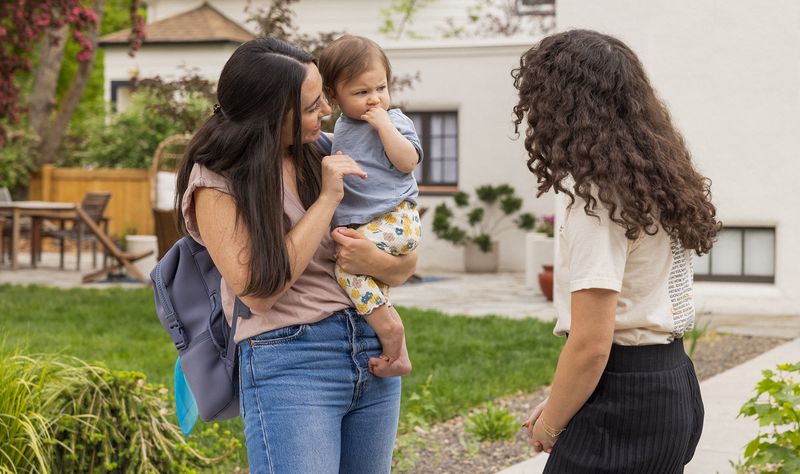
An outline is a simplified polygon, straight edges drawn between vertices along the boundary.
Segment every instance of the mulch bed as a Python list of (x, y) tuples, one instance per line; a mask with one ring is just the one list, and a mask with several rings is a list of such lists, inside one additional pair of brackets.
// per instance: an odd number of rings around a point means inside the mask
[[(414, 468), (408, 473), (431, 474), (496, 473), (504, 468), (529, 458), (532, 454), (524, 431), (520, 430), (514, 440), (503, 442), (465, 443), (465, 417), (460, 416), (435, 425), (427, 432), (419, 434), (425, 447), (418, 452), (418, 459)], [(786, 341), (785, 339), (710, 333), (703, 336), (697, 345), (693, 358), (699, 380), (703, 380), (740, 364)], [(531, 393), (517, 395), (494, 401), (496, 406), (509, 409), (514, 416), (522, 422), (534, 407), (544, 399), (548, 388)]]

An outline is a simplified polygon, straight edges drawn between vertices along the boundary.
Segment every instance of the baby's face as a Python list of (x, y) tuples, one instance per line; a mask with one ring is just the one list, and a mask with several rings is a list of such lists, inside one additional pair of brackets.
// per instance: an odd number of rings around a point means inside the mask
[(340, 107), (343, 114), (352, 119), (362, 120), (362, 116), (370, 109), (377, 107), (388, 110), (390, 103), (390, 98), (385, 68), (380, 65), (376, 65), (350, 80), (336, 85), (336, 101)]

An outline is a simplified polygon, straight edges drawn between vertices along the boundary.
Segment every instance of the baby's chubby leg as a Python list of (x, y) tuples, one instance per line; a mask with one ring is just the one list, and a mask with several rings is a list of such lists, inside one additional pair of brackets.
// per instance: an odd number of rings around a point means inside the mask
[(335, 268), (336, 279), (352, 301), (357, 312), (364, 317), (368, 324), (374, 329), (383, 349), (381, 357), (374, 357), (369, 360), (370, 371), (377, 376), (390, 377), (405, 375), (411, 371), (411, 365), (405, 344), (404, 326), (398, 314), (388, 302), (385, 293), (389, 288), (366, 275), (353, 275), (345, 271), (337, 264)]
[(383, 351), (379, 357), (370, 358), (368, 363), (369, 369), (374, 375), (382, 377), (392, 377), (405, 375), (412, 371), (412, 365), (408, 353), (405, 340), (405, 330), (401, 319), (394, 307), (388, 304), (383, 304), (373, 310), (370, 314), (365, 316), (366, 321), (375, 331), (382, 345)]

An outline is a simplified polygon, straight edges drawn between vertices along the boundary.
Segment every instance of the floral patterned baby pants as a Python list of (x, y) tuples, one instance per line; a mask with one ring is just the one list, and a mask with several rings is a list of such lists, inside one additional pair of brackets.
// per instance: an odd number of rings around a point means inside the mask
[[(421, 235), (420, 219), (416, 205), (404, 200), (394, 209), (355, 229), (373, 242), (380, 249), (392, 255), (404, 255), (416, 249), (419, 243)], [(382, 282), (366, 275), (356, 275), (346, 272), (337, 264), (335, 268), (335, 274), (337, 281), (353, 302), (359, 315), (366, 315), (376, 308), (387, 302), (389, 287)]]

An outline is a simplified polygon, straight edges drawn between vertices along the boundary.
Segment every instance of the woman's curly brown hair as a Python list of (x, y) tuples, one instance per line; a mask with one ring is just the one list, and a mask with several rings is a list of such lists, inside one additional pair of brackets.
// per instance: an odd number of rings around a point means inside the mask
[(586, 202), (584, 211), (594, 217), (598, 199), (608, 208), (611, 220), (625, 228), (627, 238), (634, 240), (643, 233), (653, 235), (658, 232), (659, 224), (686, 249), (694, 249), (700, 256), (710, 250), (720, 227), (710, 193), (710, 181), (696, 170), (683, 138), (673, 125), (666, 107), (656, 95), (637, 56), (622, 42), (612, 37), (588, 30), (572, 30), (547, 37), (522, 55), (519, 68), (513, 70), (514, 84), (519, 92), (519, 102), (514, 108), (516, 132), (526, 118), (525, 147), (529, 153), (528, 167), (537, 177), (539, 195), (552, 189), (567, 194), (574, 205), (575, 197), (563, 180), (571, 176), (574, 181), (574, 192)]

